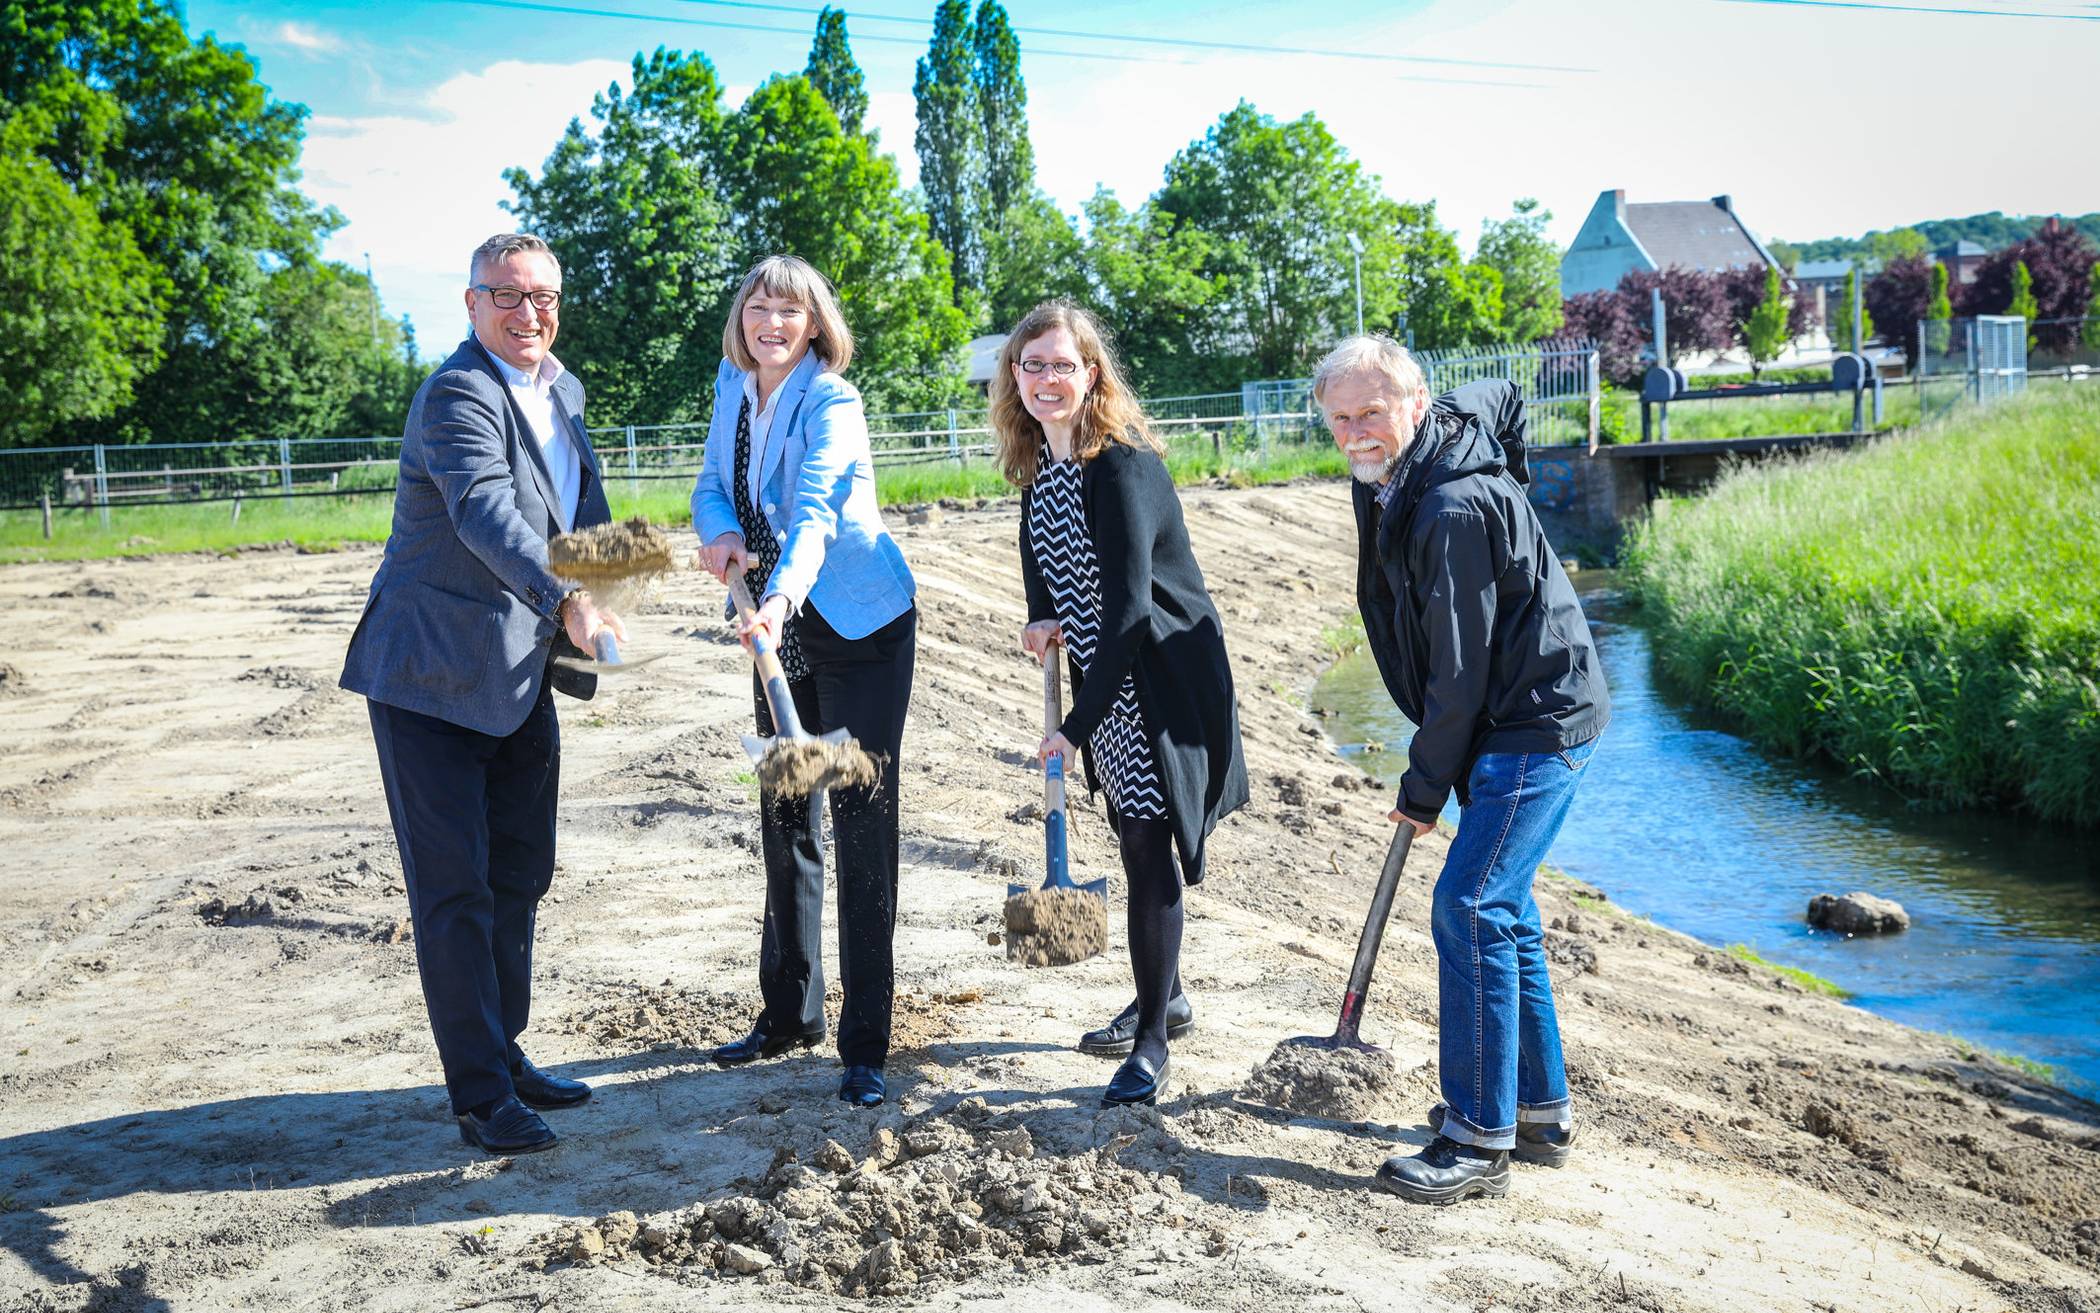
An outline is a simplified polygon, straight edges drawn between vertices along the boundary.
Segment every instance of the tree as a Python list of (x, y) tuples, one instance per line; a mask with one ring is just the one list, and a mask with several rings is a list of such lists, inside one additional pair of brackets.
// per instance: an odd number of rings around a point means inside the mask
[(35, 446), (60, 426), (108, 418), (131, 400), (134, 386), (157, 363), (163, 344), (158, 271), (138, 250), (125, 226), (104, 224), (90, 203), (76, 195), (50, 163), (0, 132), (0, 446)]
[(310, 388), (284, 369), (279, 308), (271, 305), (272, 271), (317, 257), (321, 240), (342, 221), (295, 190), (305, 108), (271, 99), (248, 55), (206, 36), (192, 42), (178, 16), (160, 0), (5, 0), (0, 6), (0, 112), (14, 141), (35, 152), (95, 215), (105, 236), (121, 229), (155, 272), (160, 337), (157, 366), (137, 376), (128, 403), (92, 429), (93, 438), (206, 440), (259, 435), (255, 426), (277, 399), (267, 388)]
[(816, 33), (804, 74), (831, 107), (843, 131), (849, 135), (861, 133), (869, 101), (862, 72), (854, 58), (848, 42), (845, 11), (826, 6), (820, 11)]
[(633, 60), (629, 92), (615, 84), (592, 102), (596, 134), (574, 119), (535, 177), (517, 167), (503, 175), (516, 196), (507, 206), (523, 227), (546, 238), (563, 264), (565, 293), (560, 349), (564, 360), (588, 378), (594, 414), (660, 423), (696, 420), (705, 414), (732, 282), (761, 216), (744, 217), (743, 229), (735, 229), (718, 163), (728, 137), (717, 75), (705, 57), (659, 49)]
[(1552, 217), (1534, 198), (1516, 200), (1512, 218), (1485, 221), (1475, 260), (1498, 273), (1501, 285), (1501, 329), (1506, 340), (1526, 343), (1550, 337), (1559, 331), (1564, 320), (1560, 287), (1560, 249), (1544, 233)]
[(2039, 347), (2048, 351), (2068, 348), (2079, 336), (2089, 297), (2089, 269), (2100, 252), (2091, 240), (2073, 226), (2050, 219), (2028, 239), (1993, 254), (1979, 264), (1974, 282), (1965, 290), (1963, 309), (1968, 314), (2014, 313), (2015, 268), (2025, 266), (2035, 310), (2028, 320)]
[(990, 331), (1004, 331), (1042, 300), (1059, 296), (1086, 304), (1092, 297), (1085, 246), (1071, 218), (1062, 213), (1050, 198), (1039, 192), (1017, 201), (987, 236), (985, 310)]
[[(1403, 215), (1313, 114), (1282, 124), (1243, 101), (1169, 162), (1163, 186), (1153, 199), (1175, 226), (1197, 229), (1207, 237), (1198, 274), (1218, 284), (1196, 351), (1207, 363), (1204, 386), (1232, 387), (1248, 377), (1301, 377), (1336, 338), (1355, 328), (1355, 305), (1350, 234), (1363, 241), (1362, 280), (1366, 324), (1393, 327), (1404, 307), (1403, 280), (1417, 275), (1405, 259), (1399, 229)], [(1457, 264), (1455, 238), (1446, 258)], [(1423, 211), (1434, 230), (1433, 208)]]
[(1639, 384), (1644, 367), (1642, 353), (1650, 338), (1645, 304), (1640, 315), (1633, 313), (1632, 298), (1620, 292), (1599, 290), (1567, 298), (1563, 305), (1564, 325), (1568, 333), (1595, 342), (1599, 355), (1599, 367), (1604, 379), (1623, 387)]
[(1869, 268), (1877, 272), (1897, 260), (1923, 258), (1930, 252), (1930, 245), (1925, 236), (1914, 228), (1902, 228), (1886, 232), (1878, 231), (1869, 233), (1863, 242), (1865, 261)]
[(2100, 260), (2096, 260), (2089, 271), (2088, 280), (2088, 303), (2081, 338), (2086, 346), (2100, 350)]
[(969, 339), (970, 320), (955, 304), (946, 254), (928, 233), (925, 217), (907, 204), (891, 157), (877, 153), (864, 135), (844, 133), (819, 92), (802, 76), (775, 77), (756, 90), (728, 125), (722, 168), (734, 209), (745, 222), (739, 267), (773, 252), (796, 253), (831, 280), (858, 345), (851, 374), (874, 410), (928, 409), (953, 402), (963, 390), (963, 348)]
[(1390, 204), (1388, 225), (1396, 244), (1390, 276), (1397, 281), (1400, 302), (1395, 328), (1403, 327), (1421, 349), (1434, 350), (1504, 341), (1504, 286), (1500, 269), (1481, 261), (1463, 261), (1455, 233), (1441, 226), (1432, 202)]
[(975, 95), (983, 126), (986, 206), (990, 215), (1001, 220), (1013, 206), (1027, 198), (1034, 189), (1033, 158), (1026, 117), (1026, 88), (1021, 76), (1019, 45), (1004, 8), (997, 0), (982, 0), (976, 14), (973, 37), (975, 64)]
[(1944, 356), (1950, 345), (1953, 308), (1949, 291), (1950, 277), (1946, 264), (1935, 261), (1932, 266), (1931, 290), (1926, 313), (1927, 324), (1925, 341), (1920, 345), (1929, 356)]
[(1761, 372), (1762, 368), (1783, 353), (1790, 340), (1788, 332), (1789, 308), (1783, 291), (1781, 273), (1776, 266), (1767, 266), (1764, 297), (1747, 319), (1741, 322), (1742, 337), (1750, 360), (1754, 380)]
[[(1743, 328), (1766, 299), (1767, 267), (1760, 263), (1703, 275), (1719, 283), (1726, 306), (1727, 321), (1730, 327), (1730, 346), (1744, 345)], [(1783, 299), (1787, 307), (1785, 338), (1789, 342), (1808, 333), (1814, 326), (1814, 309), (1811, 297), (1798, 295), (1792, 282), (1782, 277)]]
[(1141, 394), (1168, 395), (1236, 384), (1237, 378), (1225, 379), (1208, 353), (1214, 337), (1214, 304), (1221, 294), (1218, 285), (1198, 272), (1208, 265), (1216, 238), (1149, 202), (1133, 210), (1125, 208), (1112, 193), (1102, 189), (1086, 203), (1089, 303), (1115, 335), (1132, 384)]
[(1865, 307), (1862, 293), (1859, 340), (1854, 339), (1852, 306), (1858, 285), (1858, 270), (1854, 268), (1848, 272), (1837, 304), (1831, 308), (1832, 322), (1830, 336), (1836, 350), (1843, 352), (1863, 351), (1865, 341), (1873, 336), (1875, 329), (1873, 314)]
[(2011, 276), (2011, 297), (2005, 313), (2023, 319), (2028, 327), (2027, 344), (2029, 351), (2033, 351), (2037, 344), (2036, 335), (2031, 331), (2037, 318), (2038, 303), (2034, 294), (2032, 274), (2024, 261), (2015, 261)]
[(1660, 271), (1633, 271), (1623, 276), (1617, 292), (1627, 299), (1627, 315), (1640, 326), (1644, 338), (1652, 338), (1651, 292), (1660, 291), (1664, 303), (1666, 347), (1670, 364), (1688, 354), (1725, 351), (1733, 344), (1735, 330), (1725, 284), (1716, 276), (1678, 266), (1671, 266)]
[(957, 291), (982, 289), (983, 277), (982, 221), (986, 211), (984, 120), (976, 102), (972, 28), (967, 0), (940, 0), (928, 53), (917, 62), (914, 89), (917, 111), (915, 143), (920, 162), (919, 180), (931, 233), (950, 254), (951, 272)]
[(1901, 346), (1914, 366), (1921, 361), (1923, 345), (1919, 338), (1919, 322), (1932, 318), (1934, 269), (1945, 270), (1924, 254), (1894, 258), (1868, 281), (1863, 292), (1864, 306), (1870, 320), (1883, 326), (1883, 331)]

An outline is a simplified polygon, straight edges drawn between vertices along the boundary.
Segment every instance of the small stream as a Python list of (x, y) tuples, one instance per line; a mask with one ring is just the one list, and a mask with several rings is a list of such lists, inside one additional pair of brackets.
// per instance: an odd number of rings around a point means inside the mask
[[(1613, 695), (1613, 716), (1549, 860), (1629, 909), (1715, 945), (1745, 943), (1772, 961), (1808, 970), (1853, 992), (1856, 1004), (1904, 1023), (2051, 1064), (2090, 1095), (2100, 1077), (2100, 835), (2050, 827), (2027, 818), (1993, 813), (1917, 811), (1893, 795), (1828, 769), (1769, 754), (1656, 689), (1647, 637), (1603, 570), (1575, 574)], [(1341, 661), (1315, 686), (1314, 699), (1343, 755), (1396, 786), (1413, 728), (1391, 705), (1367, 649)], [(1857, 890), (1894, 898), (1911, 914), (1910, 931), (1883, 939), (1846, 940), (1805, 927), (1802, 916), (1812, 894)], [(1365, 752), (1365, 741), (1384, 743), (1384, 752)]]

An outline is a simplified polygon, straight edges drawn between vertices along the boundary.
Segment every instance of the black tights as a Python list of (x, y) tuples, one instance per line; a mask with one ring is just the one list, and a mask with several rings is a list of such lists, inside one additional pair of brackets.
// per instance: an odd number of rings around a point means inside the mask
[(1156, 1068), (1167, 1056), (1167, 1003), (1180, 992), (1178, 964), (1184, 925), (1181, 872), (1174, 857), (1170, 823), (1163, 820), (1144, 820), (1118, 816), (1121, 859), (1128, 881), (1127, 922), (1130, 956), (1135, 979), (1138, 1012), (1133, 1056), (1145, 1055)]

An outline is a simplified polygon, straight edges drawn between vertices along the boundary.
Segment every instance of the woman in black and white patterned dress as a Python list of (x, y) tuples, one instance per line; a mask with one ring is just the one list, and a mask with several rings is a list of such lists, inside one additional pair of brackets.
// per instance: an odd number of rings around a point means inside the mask
[(1230, 670), (1219, 620), (1192, 554), (1171, 476), (1099, 327), (1086, 310), (1053, 301), (1031, 311), (1008, 337), (992, 386), (992, 418), (1003, 470), (1023, 490), (1021, 552), (1030, 617), (1021, 645), (1041, 661), (1063, 646), (1075, 688), (1067, 718), (1038, 748), (1042, 759), (1084, 745), (1089, 783), (1105, 793), (1129, 884), (1127, 923), (1137, 998), (1123, 1015), (1081, 1040), (1082, 1051), (1130, 1054), (1107, 1088), (1104, 1104), (1154, 1103), (1167, 1080), (1169, 1040), (1194, 1024), (1177, 972), (1184, 917), (1181, 889), (1202, 879), (1205, 840), (1218, 821), (1248, 800)]

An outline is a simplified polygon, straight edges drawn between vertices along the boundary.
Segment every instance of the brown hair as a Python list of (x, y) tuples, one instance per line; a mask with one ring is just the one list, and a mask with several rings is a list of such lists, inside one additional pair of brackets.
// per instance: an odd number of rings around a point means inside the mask
[(1151, 431), (1139, 403), (1125, 379), (1104, 331), (1090, 311), (1062, 298), (1037, 305), (1016, 324), (1001, 349), (998, 366), (990, 381), (990, 424), (996, 436), (1000, 469), (1010, 482), (1023, 488), (1031, 484), (1039, 471), (1041, 449), (1045, 439), (1041, 425), (1027, 412), (1013, 374), (1023, 351), (1031, 342), (1060, 327), (1070, 332), (1078, 348), (1082, 363), (1095, 369), (1095, 377), (1075, 426), (1074, 456), (1082, 464), (1090, 462), (1112, 443), (1143, 448), (1163, 455), (1163, 447)]
[(733, 300), (723, 332), (723, 354), (745, 373), (757, 372), (757, 363), (748, 350), (741, 329), (741, 318), (748, 300), (759, 293), (791, 301), (807, 308), (818, 330), (809, 347), (831, 372), (844, 374), (854, 354), (854, 340), (829, 283), (809, 263), (793, 255), (774, 255), (763, 258), (747, 272)]

